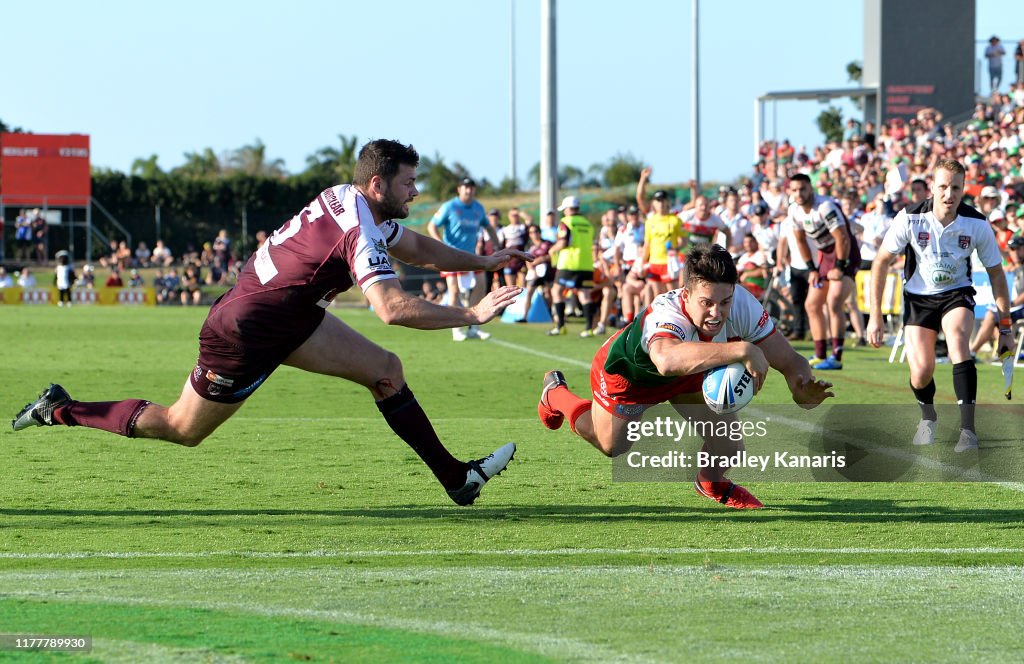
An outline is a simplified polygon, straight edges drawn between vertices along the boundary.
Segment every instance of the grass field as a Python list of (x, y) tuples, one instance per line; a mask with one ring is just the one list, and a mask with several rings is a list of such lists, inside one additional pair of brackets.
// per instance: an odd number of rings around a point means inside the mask
[[(339, 310), (339, 316), (403, 358), (408, 381), (450, 449), (463, 459), (482, 456), (510, 439), (520, 448), (508, 471), (487, 486), (474, 508), (455, 507), (408, 448), (390, 432), (365, 390), (347, 383), (283, 368), (220, 430), (195, 450), (79, 429), (34, 429), (0, 433), (0, 634), (89, 634), (94, 649), (78, 655), (0, 652), (0, 660), (133, 662), (408, 661), (464, 662), (577, 661), (1021, 661), (1024, 657), (1024, 485), (1017, 483), (761, 483), (749, 485), (768, 508), (752, 512), (730, 511), (695, 495), (689, 482), (612, 482), (612, 463), (567, 431), (545, 431), (535, 417), (541, 374), (558, 366), (581, 392), (598, 339), (546, 338), (538, 326), (492, 324), (493, 340), (454, 345), (447, 331), (421, 332), (386, 327), (364, 310)], [(50, 381), (60, 382), (79, 400), (145, 397), (165, 404), (174, 400), (195, 360), (202, 309), (0, 308), (0, 412), (10, 417)], [(843, 372), (834, 374), (838, 404), (908, 403), (906, 365), (888, 365), (887, 350), (851, 349)], [(993, 405), (987, 419), (1003, 418), (1023, 431), (1020, 407), (1002, 401), (998, 368), (979, 366), (979, 401)], [(754, 405), (786, 402), (785, 385), (775, 374)], [(949, 365), (937, 370), (938, 401), (953, 401)], [(935, 447), (935, 463), (943, 463), (953, 439)]]

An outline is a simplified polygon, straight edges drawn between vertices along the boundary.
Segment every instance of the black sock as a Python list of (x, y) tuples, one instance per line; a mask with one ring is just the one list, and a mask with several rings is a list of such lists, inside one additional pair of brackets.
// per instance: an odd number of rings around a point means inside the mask
[(564, 301), (560, 302), (554, 303), (555, 314), (554, 321), (556, 327), (560, 328), (564, 326), (565, 322), (565, 313), (566, 305)]
[(936, 390), (934, 380), (930, 380), (928, 384), (921, 388), (915, 388), (911, 383), (911, 388), (920, 406), (923, 420), (937, 421), (937, 414), (934, 407), (934, 398)]
[(585, 329), (588, 330), (592, 329), (595, 315), (595, 304), (591, 302), (588, 302), (582, 305), (585, 319)]
[(457, 489), (465, 483), (468, 464), (462, 462), (452, 456), (438, 438), (429, 420), (411, 391), (406, 384), (399, 392), (376, 403), (385, 420), (395, 433), (414, 450), (446, 489)]
[(958, 401), (961, 419), (961, 428), (975, 432), (975, 405), (977, 393), (977, 369), (972, 359), (952, 365), (954, 391)]

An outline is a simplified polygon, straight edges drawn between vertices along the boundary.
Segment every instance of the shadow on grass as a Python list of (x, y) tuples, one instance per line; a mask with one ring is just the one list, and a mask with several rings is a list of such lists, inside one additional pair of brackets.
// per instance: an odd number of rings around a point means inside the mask
[[(330, 526), (330, 520), (371, 519), (384, 520), (433, 520), (477, 522), (494, 521), (598, 523), (623, 521), (640, 522), (686, 522), (714, 519), (720, 523), (722, 519), (767, 522), (930, 523), (1024, 524), (1024, 512), (1017, 508), (958, 508), (933, 505), (922, 499), (905, 500), (808, 498), (802, 503), (768, 503), (767, 509), (743, 511), (711, 505), (642, 505), (638, 504), (481, 506), (468, 508), (409, 505), (337, 509), (265, 509), (257, 508), (223, 509), (58, 509), (0, 508), (0, 517), (65, 518), (60, 527), (97, 527), (96, 519), (110, 519), (109, 527), (124, 527), (124, 519), (138, 520), (189, 519), (199, 518), (207, 520), (206, 525), (216, 525), (222, 520), (225, 527), (236, 525), (238, 517), (301, 519), (315, 518), (322, 526)], [(14, 528), (26, 524), (16, 521), (5, 524)], [(246, 518), (246, 525), (254, 522)]]

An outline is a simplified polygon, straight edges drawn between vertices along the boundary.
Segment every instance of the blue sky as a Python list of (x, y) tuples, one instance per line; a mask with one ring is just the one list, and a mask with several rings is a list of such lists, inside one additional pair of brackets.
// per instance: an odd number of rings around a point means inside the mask
[[(499, 182), (509, 171), (509, 0), (393, 0), (384, 4), (295, 0), (287, 3), (178, 0), (173, 3), (37, 0), (3, 3), (5, 60), (0, 70), (0, 120), (40, 133), (86, 133), (92, 136), (93, 164), (127, 172), (135, 158), (157, 154), (164, 170), (182, 164), (184, 153), (211, 147), (218, 153), (262, 139), (271, 158), (282, 158), (291, 173), (304, 169), (306, 157), (325, 145), (337, 145), (337, 134), (412, 142), (422, 153), (465, 165), (475, 176)], [(558, 162), (584, 168), (628, 152), (654, 166), (655, 183), (691, 178), (691, 4), (672, 0), (558, 0)], [(862, 58), (862, 2), (707, 0), (701, 3), (701, 158), (703, 179), (730, 179), (749, 170), (752, 152), (754, 98), (765, 91), (847, 86), (845, 63)], [(540, 0), (515, 0), (518, 174), (521, 179), (540, 157), (539, 52)], [(981, 40), (999, 33), (1012, 55), (1012, 42), (1024, 36), (1024, 3), (1012, 0), (978, 0), (977, 34)], [(824, 107), (815, 102), (784, 102), (765, 127), (798, 145), (822, 142), (813, 120)], [(1006, 33), (1006, 26), (1019, 26), (1020, 34)]]

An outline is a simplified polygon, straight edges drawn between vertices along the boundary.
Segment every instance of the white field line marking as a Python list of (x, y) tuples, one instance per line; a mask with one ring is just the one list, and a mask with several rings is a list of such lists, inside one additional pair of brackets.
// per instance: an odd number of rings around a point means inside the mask
[[(400, 618), (348, 611), (304, 609), (274, 606), (245, 602), (218, 602), (178, 600), (163, 600), (138, 597), (84, 593), (60, 597), (60, 601), (193, 609), (216, 611), (234, 611), (269, 617), (287, 617), (433, 634), (460, 639), (477, 641), (488, 645), (502, 643), (521, 651), (532, 652), (551, 657), (579, 659), (601, 662), (640, 662), (655, 661), (616, 651), (606, 647), (577, 639), (533, 633), (523, 633), (486, 627), (478, 624), (447, 621), (435, 621)], [(43, 591), (14, 591), (4, 596), (54, 601), (54, 593)], [(251, 575), (246, 572), (238, 575), (239, 580)]]
[(586, 362), (579, 360), (572, 359), (541, 351), (525, 346), (505, 341), (492, 337), (489, 341), (489, 343), (547, 359), (560, 363), (562, 365), (570, 365), (586, 369), (590, 368), (592, 362)]
[(205, 648), (192, 648), (172, 646), (149, 642), (120, 640), (94, 639), (92, 651), (89, 658), (98, 659), (105, 664), (136, 664), (140, 662), (158, 662), (172, 664), (187, 664), (198, 662), (213, 664), (236, 664), (251, 661), (241, 656), (224, 654)]
[[(880, 453), (899, 458), (914, 461), (934, 470), (940, 470), (960, 476), (972, 481), (981, 481), (995, 484), (1012, 491), (1024, 493), (1024, 483), (1016, 483), (1006, 482), (973, 469), (966, 470), (940, 462), (899, 451), (877, 446), (870, 442), (843, 435), (838, 433), (836, 437), (852, 443), (862, 445)], [(530, 354), (536, 355), (560, 362), (589, 369), (590, 364), (576, 360), (538, 351), (528, 347), (492, 338), (490, 341), (504, 347)], [(773, 414), (773, 418), (797, 429), (809, 432), (816, 430), (814, 426), (794, 419)]]
[(203, 559), (225, 557), (257, 559), (384, 558), (470, 555), (477, 556), (513, 556), (522, 557), (600, 555), (682, 555), (705, 554), (747, 554), (788, 555), (797, 554), (874, 555), (922, 555), (926, 554), (949, 555), (1024, 554), (1024, 547), (925, 547), (903, 548), (847, 547), (780, 547), (699, 548), (695, 547), (663, 548), (659, 547), (615, 548), (502, 549), (479, 550), (450, 550), (444, 549), (397, 551), (370, 551), (320, 550), (301, 552), (266, 552), (233, 550), (189, 552), (102, 551), (92, 552), (0, 552), (0, 559), (13, 560), (139, 559)]

